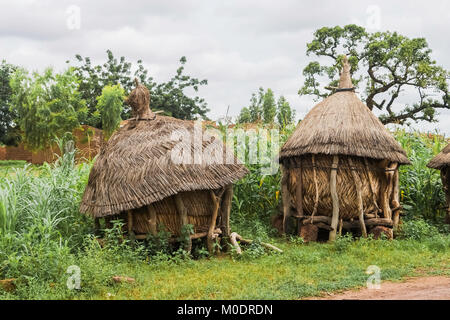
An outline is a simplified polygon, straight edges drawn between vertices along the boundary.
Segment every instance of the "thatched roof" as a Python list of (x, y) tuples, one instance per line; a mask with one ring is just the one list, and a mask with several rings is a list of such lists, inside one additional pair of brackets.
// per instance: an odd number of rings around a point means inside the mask
[(410, 164), (406, 153), (392, 135), (362, 101), (355, 94), (350, 75), (350, 66), (346, 58), (345, 59), (338, 90), (315, 106), (300, 123), (292, 135), (283, 146), (280, 153), (280, 161), (284, 158), (309, 154), (343, 155), (364, 157), (376, 159), (386, 159), (403, 164)]
[[(136, 98), (135, 95), (148, 95), (148, 91), (138, 87), (133, 92), (127, 102), (133, 107), (133, 114), (140, 120), (130, 120), (114, 134), (103, 147), (91, 170), (88, 182), (79, 211), (100, 217), (117, 214), (123, 211), (142, 207), (181, 192), (214, 189), (220, 188), (232, 183), (243, 177), (249, 171), (232, 155), (232, 161), (223, 162), (225, 146), (220, 139), (213, 138), (197, 143), (185, 138), (198, 129), (193, 121), (185, 121), (165, 116), (157, 116), (149, 111), (148, 99)], [(192, 161), (187, 164), (172, 161), (175, 149), (188, 151), (192, 157)], [(147, 108), (136, 108), (133, 101), (146, 101)], [(194, 157), (204, 151), (200, 162)]]
[(441, 170), (442, 169), (447, 166), (449, 166), (450, 168), (450, 144), (449, 144), (437, 155), (427, 164), (427, 167)]

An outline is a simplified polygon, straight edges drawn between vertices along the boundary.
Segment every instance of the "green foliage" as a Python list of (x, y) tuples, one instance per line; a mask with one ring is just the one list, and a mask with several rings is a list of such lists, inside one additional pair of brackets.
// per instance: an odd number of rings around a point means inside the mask
[(262, 107), (263, 113), (263, 117), (264, 123), (268, 124), (269, 123), (273, 123), (275, 118), (277, 109), (273, 92), (269, 87), (264, 95)]
[[(347, 25), (343, 27), (324, 27), (315, 31), (313, 40), (307, 44), (307, 55), (313, 54), (319, 57), (326, 57), (331, 59), (331, 65), (322, 65), (317, 61), (312, 61), (303, 69), (304, 83), (299, 91), (299, 95), (311, 95), (322, 98), (331, 94), (320, 90), (320, 79), (329, 81), (329, 86), (338, 86), (338, 76), (342, 60), (344, 54), (348, 56), (355, 85), (365, 86), (364, 100), (370, 109), (377, 108), (385, 112), (379, 116), (383, 123), (396, 123), (403, 124), (410, 120), (436, 121), (436, 111), (441, 108), (449, 109), (448, 84), (448, 71), (438, 65), (431, 57), (431, 50), (424, 38), (409, 38), (394, 32), (381, 32), (369, 33), (364, 28), (354, 25)], [(398, 110), (394, 110), (394, 105), (402, 98), (405, 91), (408, 98), (412, 96), (411, 92), (416, 92), (416, 98), (403, 106)], [(437, 92), (440, 98), (434, 98)]]
[(293, 123), (295, 116), (295, 112), (291, 108), (288, 101), (281, 95), (276, 103), (274, 92), (269, 88), (265, 91), (261, 86), (257, 93), (253, 93), (248, 107), (243, 107), (237, 119), (237, 123), (257, 123), (262, 122), (266, 124), (270, 124), (274, 123), (276, 117), (279, 124), (282, 128)]
[[(190, 91), (198, 92), (199, 87), (207, 84), (207, 80), (200, 80), (184, 74), (184, 66), (187, 60), (184, 56), (180, 60), (181, 66), (176, 70), (176, 74), (168, 82), (156, 83), (153, 78), (148, 76), (148, 71), (144, 66), (142, 60), (137, 60), (137, 65), (134, 69), (132, 63), (126, 61), (125, 57), (115, 58), (111, 50), (107, 50), (107, 60), (104, 64), (98, 65), (93, 65), (89, 57), (82, 57), (78, 54), (75, 56), (78, 64), (75, 68), (75, 74), (81, 79), (79, 89), (82, 95), (82, 98), (86, 100), (88, 109), (88, 117), (84, 123), (102, 129), (102, 121), (96, 114), (97, 97), (101, 95), (104, 87), (119, 84), (124, 89), (125, 93), (129, 93), (134, 87), (134, 79), (136, 78), (150, 90), (152, 111), (162, 110), (168, 115), (182, 119), (194, 119), (198, 117), (206, 118), (206, 114), (209, 110), (205, 101), (198, 96), (192, 97), (185, 92)], [(130, 108), (124, 104), (121, 116), (125, 119), (130, 117)]]
[(284, 128), (289, 125), (293, 123), (295, 119), (295, 110), (293, 110), (290, 106), (289, 102), (283, 97), (285, 96), (280, 96), (277, 103), (277, 117), (278, 123), (281, 128)]
[(337, 252), (341, 252), (345, 251), (351, 246), (353, 242), (353, 238), (351, 233), (346, 233), (345, 235), (339, 236), (336, 239), (333, 244), (334, 244), (334, 247)]
[(0, 144), (11, 145), (16, 145), (20, 139), (20, 135), (17, 129), (17, 125), (15, 121), (17, 117), (16, 111), (11, 109), (11, 100), (12, 92), (10, 84), (10, 80), (11, 76), (17, 68), (16, 66), (7, 63), (4, 59), (0, 65)]
[(425, 167), (426, 165), (446, 144), (444, 137), (437, 135), (426, 135), (415, 132), (409, 133), (403, 130), (394, 133), (397, 139), (405, 150), (412, 164), (408, 166), (400, 166), (400, 199), (407, 218), (414, 218), (420, 217), (425, 219), (438, 221), (443, 219), (445, 215), (445, 196), (443, 190), (439, 171)]
[(21, 166), (23, 167), (26, 163), (26, 161), (24, 160), (0, 160), (0, 166)]
[(207, 104), (204, 99), (197, 96), (191, 97), (185, 93), (186, 91), (193, 90), (194, 92), (198, 92), (199, 87), (205, 85), (208, 83), (206, 79), (200, 80), (184, 74), (184, 66), (187, 60), (184, 56), (179, 60), (181, 65), (176, 71), (176, 75), (174, 76), (167, 82), (157, 84), (155, 83), (144, 83), (149, 88), (151, 96), (151, 106), (152, 110), (162, 110), (168, 115), (181, 119), (192, 120), (200, 118), (207, 119), (206, 113), (209, 111)]
[(98, 111), (100, 114), (102, 122), (102, 127), (106, 141), (119, 126), (121, 121), (121, 115), (123, 108), (123, 102), (125, 98), (123, 88), (118, 84), (114, 86), (107, 85), (103, 88), (101, 96), (97, 97), (98, 102), (97, 107)]
[(41, 74), (34, 72), (31, 76), (23, 69), (18, 69), (11, 77), (10, 83), (12, 90), (12, 107), (18, 116), (17, 121), (23, 134), (23, 140), (30, 149), (35, 150), (42, 149), (50, 145), (56, 137), (61, 137), (68, 132), (70, 133), (82, 123), (87, 114), (85, 102), (81, 97), (78, 87), (78, 79), (74, 73), (74, 69), (69, 69), (60, 74), (55, 74), (52, 69), (48, 68)]
[(405, 221), (400, 227), (399, 233), (399, 237), (405, 239), (422, 240), (426, 240), (434, 237), (438, 235), (439, 233), (437, 228), (422, 219), (412, 219), (414, 220)]

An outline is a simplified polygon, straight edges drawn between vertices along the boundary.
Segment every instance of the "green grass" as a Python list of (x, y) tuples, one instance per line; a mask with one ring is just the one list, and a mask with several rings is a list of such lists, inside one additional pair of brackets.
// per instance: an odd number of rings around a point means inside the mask
[[(36, 294), (31, 298), (66, 299), (298, 299), (346, 289), (365, 286), (368, 276), (365, 272), (369, 265), (376, 265), (381, 268), (381, 280), (398, 280), (406, 276), (434, 274), (450, 276), (450, 252), (447, 248), (450, 244), (450, 236), (435, 240), (418, 241), (412, 240), (366, 240), (349, 242), (343, 245), (313, 243), (306, 245), (288, 243), (279, 239), (271, 239), (284, 250), (284, 254), (268, 254), (255, 259), (234, 259), (228, 255), (209, 259), (191, 260), (182, 259), (142, 262), (120, 262), (115, 264), (99, 252), (80, 258), (81, 278), (81, 290), (69, 290), (64, 286), (68, 275), (64, 275), (56, 283), (48, 282), (23, 289)], [(113, 284), (110, 280), (111, 275), (121, 275), (136, 278), (136, 284)], [(102, 263), (102, 270), (98, 270), (96, 263)]]

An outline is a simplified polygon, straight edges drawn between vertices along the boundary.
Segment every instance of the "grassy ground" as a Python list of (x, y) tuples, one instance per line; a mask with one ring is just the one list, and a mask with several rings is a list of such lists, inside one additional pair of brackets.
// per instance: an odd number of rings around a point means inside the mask
[[(101, 247), (93, 237), (92, 220), (78, 212), (79, 205), (92, 163), (74, 166), (74, 154), (65, 154), (56, 165), (30, 166), (23, 168), (23, 163), (0, 162), (0, 279), (16, 278), (17, 289), (13, 293), (0, 290), (0, 300), (5, 299), (298, 299), (330, 292), (364, 286), (369, 276), (365, 272), (371, 264), (381, 268), (381, 280), (398, 280), (405, 276), (438, 274), (450, 276), (450, 230), (443, 222), (443, 194), (438, 171), (427, 169), (424, 164), (444, 146), (443, 138), (399, 132), (395, 135), (407, 151), (414, 165), (402, 167), (401, 186), (401, 199), (405, 214), (402, 229), (396, 240), (353, 239), (342, 237), (332, 244), (303, 244), (301, 238), (278, 238), (270, 226), (270, 217), (278, 212), (280, 203), (279, 190), (280, 174), (262, 177), (257, 166), (249, 166), (250, 174), (235, 184), (231, 221), (232, 229), (245, 237), (257, 240), (245, 249), (239, 258), (233, 253), (207, 258), (205, 246), (197, 245), (193, 258), (162, 241), (164, 237), (145, 246), (121, 242), (120, 228), (104, 231), (105, 246)], [(75, 276), (68, 266), (79, 266), (82, 288), (70, 290), (66, 284)], [(265, 251), (258, 243), (258, 239), (274, 244), (284, 250), (283, 255)], [(111, 277), (119, 275), (136, 278), (135, 284), (114, 284)]]
[(285, 252), (281, 254), (266, 255), (255, 259), (234, 260), (228, 256), (158, 265), (139, 264), (127, 269), (124, 275), (136, 278), (136, 284), (132, 285), (108, 286), (99, 288), (99, 292), (93, 296), (85, 296), (82, 292), (72, 298), (105, 299), (299, 299), (327, 292), (364, 286), (369, 276), (365, 272), (368, 266), (373, 265), (381, 267), (381, 280), (396, 280), (406, 276), (430, 274), (450, 275), (450, 261), (449, 238), (443, 243), (414, 241), (410, 240), (345, 242), (345, 240), (335, 244), (310, 244), (306, 245), (281, 242), (277, 243)]

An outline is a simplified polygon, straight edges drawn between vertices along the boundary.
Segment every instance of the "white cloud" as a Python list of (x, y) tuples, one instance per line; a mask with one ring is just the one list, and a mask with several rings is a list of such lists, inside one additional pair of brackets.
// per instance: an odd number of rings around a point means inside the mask
[[(208, 79), (209, 84), (201, 88), (199, 94), (206, 98), (211, 110), (210, 117), (216, 118), (224, 115), (229, 105), (231, 115), (237, 115), (242, 106), (248, 105), (251, 94), (261, 86), (272, 88), (277, 95), (284, 95), (296, 110), (300, 118), (315, 104), (310, 97), (298, 97), (297, 92), (302, 83), (301, 69), (311, 60), (305, 54), (307, 42), (311, 40), (313, 31), (324, 26), (344, 25), (356, 20), (364, 25), (369, 19), (367, 8), (375, 3), (379, 8), (381, 30), (394, 30), (411, 37), (425, 37), (433, 51), (433, 57), (446, 68), (450, 69), (450, 42), (443, 40), (450, 26), (450, 3), (445, 0), (429, 0), (425, 6), (422, 1), (415, 0), (406, 2), (385, 1), (303, 1), (287, 0), (274, 2), (267, 0), (229, 1), (225, 2), (196, 0), (146, 1), (94, 1), (80, 0), (50, 1), (19, 0), (12, 2), (0, 1), (0, 58), (33, 69), (42, 69), (49, 65), (60, 69), (66, 67), (65, 60), (74, 60), (75, 53), (91, 57), (95, 63), (104, 62), (106, 49), (111, 49), (116, 56), (124, 55), (132, 63), (141, 58), (153, 77), (158, 80), (165, 80), (174, 74), (181, 56), (187, 56), (186, 72), (195, 77)], [(416, 124), (419, 129), (430, 130), (436, 128), (450, 136), (450, 111), (442, 111), (438, 124)], [(71, 5), (79, 6), (81, 13), (80, 30), (68, 30), (66, 9)]]

